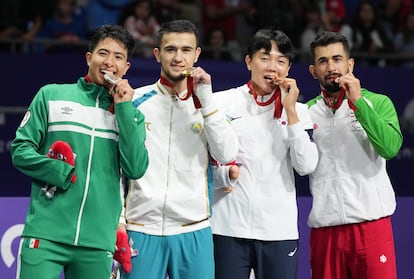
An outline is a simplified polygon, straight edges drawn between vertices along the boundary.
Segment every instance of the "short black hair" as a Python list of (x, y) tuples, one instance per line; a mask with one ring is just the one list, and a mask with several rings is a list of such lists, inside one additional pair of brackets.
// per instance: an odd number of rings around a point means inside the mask
[(327, 31), (321, 31), (316, 35), (314, 39), (311, 43), (310, 45), (311, 55), (311, 61), (315, 62), (315, 48), (321, 46), (327, 46), (331, 44), (340, 43), (342, 44), (346, 53), (348, 59), (350, 56), (350, 48), (349, 43), (346, 37), (340, 33)]
[(89, 47), (89, 51), (93, 52), (93, 51), (97, 46), (99, 42), (107, 38), (113, 39), (119, 42), (124, 45), (127, 50), (127, 59), (130, 60), (135, 51), (136, 43), (134, 39), (130, 33), (124, 28), (118, 25), (113, 25), (107, 24), (99, 27), (93, 31), (90, 37)]
[(198, 48), (199, 44), (199, 32), (197, 28), (191, 21), (185, 20), (172, 20), (174, 21), (165, 22), (161, 24), (160, 29), (158, 33), (157, 40), (157, 47), (159, 48), (161, 44), (164, 34), (169, 33), (192, 33), (195, 35), (196, 39), (196, 44)]
[(272, 40), (277, 44), (278, 49), (282, 54), (288, 58), (290, 63), (292, 63), (295, 56), (295, 50), (293, 45), (289, 37), (282, 31), (269, 28), (265, 28), (257, 31), (254, 35), (250, 40), (247, 49), (247, 54), (251, 59), (255, 53), (260, 50), (263, 49), (270, 52), (272, 48)]

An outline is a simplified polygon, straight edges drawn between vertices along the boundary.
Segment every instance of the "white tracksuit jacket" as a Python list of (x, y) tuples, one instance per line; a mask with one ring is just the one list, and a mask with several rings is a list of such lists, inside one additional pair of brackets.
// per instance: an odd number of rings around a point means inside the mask
[[(145, 117), (147, 137), (146, 145), (149, 155), (149, 167), (141, 179), (131, 181), (126, 201), (126, 209), (125, 216), (128, 230), (155, 235), (173, 235), (198, 230), (210, 226), (211, 205), (209, 199), (209, 187), (208, 170), (210, 165), (209, 154), (217, 160), (226, 163), (234, 160), (238, 150), (237, 138), (233, 132), (229, 123), (222, 112), (212, 113), (211, 107), (207, 108), (195, 109), (192, 97), (185, 101), (173, 99), (165, 87), (159, 82), (136, 89), (133, 101), (134, 106), (142, 112)], [(210, 85), (198, 86), (197, 90), (212, 90)]]
[[(274, 105), (262, 106), (257, 105), (246, 84), (237, 88), (215, 93), (216, 101), (226, 108), (225, 113), (232, 121), (232, 126), (238, 136), (240, 148), (237, 158), (237, 163), (241, 163), (240, 175), (236, 183), (231, 183), (228, 178), (228, 167), (220, 167), (215, 170), (215, 185), (216, 189), (214, 196), (212, 224), (213, 234), (234, 237), (270, 241), (298, 239), (297, 221), (298, 217), (295, 186), (294, 169), (302, 176), (313, 171), (316, 167), (318, 158), (317, 147), (310, 139), (309, 134), (304, 130), (311, 130), (313, 125), (306, 104), (297, 103), (296, 108), (300, 122), (290, 126), (287, 125), (287, 117), (284, 109), (280, 119), (273, 119)], [(233, 190), (229, 193), (223, 192), (220, 187), (233, 184)]]
[(392, 215), (396, 207), (395, 193), (386, 169), (386, 160), (396, 156), (402, 144), (402, 136), (399, 125), (397, 113), (392, 102), (387, 96), (362, 89), (362, 97), (354, 105), (357, 109), (353, 112), (346, 99), (334, 114), (326, 104), (321, 94), (307, 103), (314, 123), (314, 138), (319, 150), (320, 157), (318, 167), (310, 176), (310, 187), (313, 198), (313, 204), (308, 220), (308, 225), (313, 228), (350, 224), (373, 220)]

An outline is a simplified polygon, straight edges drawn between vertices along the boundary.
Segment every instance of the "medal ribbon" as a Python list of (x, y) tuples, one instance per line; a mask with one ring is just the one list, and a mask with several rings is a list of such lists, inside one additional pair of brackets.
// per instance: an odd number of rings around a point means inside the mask
[(263, 102), (258, 101), (257, 98), (258, 95), (254, 89), (250, 80), (247, 84), (247, 85), (253, 95), (255, 102), (260, 106), (266, 106), (272, 104), (270, 103), (274, 103), (274, 118), (280, 118), (282, 113), (283, 106), (281, 100), (281, 91), (279, 87), (276, 90), (272, 96), (267, 101)]
[(187, 76), (187, 92), (186, 96), (182, 97), (178, 94), (174, 88), (174, 84), (163, 76), (161, 74), (160, 79), (160, 83), (164, 85), (173, 89), (175, 95), (181, 100), (186, 100), (190, 98), (192, 95), (195, 108), (198, 109), (202, 107), (201, 104), (201, 103), (198, 98), (194, 92), (193, 82), (193, 78), (191, 76)]
[[(341, 105), (342, 104), (346, 94), (345, 93), (345, 89), (341, 88), (339, 94), (339, 95), (336, 101), (333, 101), (327, 94), (325, 90), (322, 90), (322, 93), (324, 100), (327, 105), (332, 111), (336, 111)], [(348, 98), (347, 100), (348, 104), (350, 108), (354, 111), (356, 111), (356, 107), (355, 106)]]

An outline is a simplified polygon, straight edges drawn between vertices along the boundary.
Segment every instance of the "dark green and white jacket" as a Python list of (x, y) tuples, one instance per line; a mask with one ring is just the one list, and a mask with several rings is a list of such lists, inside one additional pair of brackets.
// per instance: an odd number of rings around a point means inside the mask
[[(12, 143), (11, 150), (13, 163), (18, 170), (32, 178), (31, 201), (22, 236), (49, 240), (71, 245), (95, 248), (113, 251), (115, 243), (116, 231), (122, 206), (120, 194), (120, 169), (129, 178), (140, 178), (144, 173), (148, 165), (148, 155), (144, 143), (146, 137), (143, 114), (132, 106), (131, 102), (115, 103), (115, 115), (108, 111), (113, 99), (104, 87), (85, 82), (85, 78), (80, 78), (76, 84), (52, 84), (42, 87), (33, 99)], [(74, 167), (62, 161), (49, 158), (46, 154), (51, 144), (58, 140), (63, 140), (70, 144), (76, 156)], [(48, 199), (40, 188), (48, 184), (58, 186), (53, 199)], [(76, 182), (72, 185), (71, 176), (76, 173)]]
[(386, 160), (390, 159), (397, 155), (402, 143), (402, 136), (399, 125), (397, 113), (392, 102), (387, 96), (374, 93), (362, 88), (362, 96), (354, 105), (356, 109), (351, 109), (346, 99), (334, 113), (326, 104), (321, 94), (307, 103), (314, 123), (313, 136), (319, 151), (319, 162), (316, 170), (310, 176), (310, 188), (313, 199), (313, 204), (308, 220), (308, 225), (314, 228), (356, 223), (377, 219), (393, 214), (396, 206), (395, 195), (393, 188), (386, 170)]

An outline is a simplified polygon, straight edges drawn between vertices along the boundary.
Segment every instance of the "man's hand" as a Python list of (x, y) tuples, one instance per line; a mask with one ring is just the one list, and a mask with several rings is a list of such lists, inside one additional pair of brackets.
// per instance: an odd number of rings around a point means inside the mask
[(114, 259), (120, 263), (122, 267), (123, 270), (128, 274), (131, 270), (131, 249), (129, 245), (127, 232), (124, 230), (118, 229), (117, 231), (116, 246), (116, 250), (114, 254)]

